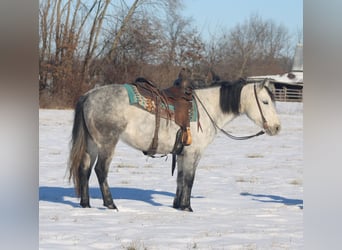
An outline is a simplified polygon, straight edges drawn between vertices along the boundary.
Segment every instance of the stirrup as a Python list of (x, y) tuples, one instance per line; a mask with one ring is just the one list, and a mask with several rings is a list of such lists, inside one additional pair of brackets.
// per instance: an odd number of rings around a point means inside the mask
[(189, 146), (192, 142), (192, 138), (191, 134), (190, 127), (187, 127), (185, 131), (183, 131), (182, 136), (182, 142), (184, 146)]

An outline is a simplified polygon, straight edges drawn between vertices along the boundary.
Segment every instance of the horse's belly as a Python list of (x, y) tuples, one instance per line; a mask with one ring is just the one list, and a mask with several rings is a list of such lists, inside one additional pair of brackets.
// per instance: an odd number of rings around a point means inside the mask
[[(135, 108), (134, 112), (130, 115), (129, 121), (126, 128), (120, 136), (120, 138), (122, 141), (135, 148), (142, 151), (147, 151), (152, 143), (153, 138), (155, 133), (155, 116), (145, 111)], [(161, 119), (158, 134), (158, 142), (157, 153), (164, 154), (170, 153), (172, 151), (175, 141), (176, 134), (178, 126), (171, 122), (166, 123), (166, 119)]]

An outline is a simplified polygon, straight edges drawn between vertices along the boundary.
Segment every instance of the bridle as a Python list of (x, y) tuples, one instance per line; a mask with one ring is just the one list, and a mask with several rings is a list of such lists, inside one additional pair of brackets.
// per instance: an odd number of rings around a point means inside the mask
[[(261, 107), (258, 97), (257, 98), (256, 84), (254, 84), (254, 93), (256, 100), (257, 104), (262, 120), (263, 124), (263, 128), (266, 130), (268, 129), (268, 125), (263, 113)], [(263, 80), (266, 81), (266, 80), (267, 79)]]
[[(200, 103), (204, 110), (207, 115), (214, 126), (214, 127), (220, 131), (224, 134), (232, 139), (237, 140), (244, 140), (248, 139), (261, 135), (265, 133), (266, 132), (262, 130), (255, 134), (247, 136), (235, 136), (220, 128), (214, 120), (209, 113), (201, 100), (200, 100), (195, 91), (194, 90), (193, 94), (199, 103)], [(261, 106), (257, 96), (256, 85), (255, 83), (254, 85), (254, 93), (259, 111), (260, 112), (263, 123), (263, 128), (266, 130), (268, 127), (268, 125), (261, 108)], [(263, 80), (266, 81), (267, 79)]]

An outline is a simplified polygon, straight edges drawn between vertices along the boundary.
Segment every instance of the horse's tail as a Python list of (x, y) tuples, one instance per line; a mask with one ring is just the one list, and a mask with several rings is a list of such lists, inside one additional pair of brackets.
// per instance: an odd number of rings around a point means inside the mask
[(85, 100), (87, 99), (86, 96), (81, 96), (77, 103), (75, 108), (73, 128), (72, 131), (71, 147), (68, 164), (69, 170), (69, 182), (73, 180), (74, 185), (77, 197), (80, 195), (79, 169), (86, 151), (86, 137), (88, 133), (84, 118), (83, 107)]

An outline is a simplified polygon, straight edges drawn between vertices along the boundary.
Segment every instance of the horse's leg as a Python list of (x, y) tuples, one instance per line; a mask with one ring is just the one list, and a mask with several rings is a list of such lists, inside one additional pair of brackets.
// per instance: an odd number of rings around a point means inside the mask
[(111, 209), (117, 209), (113, 201), (112, 195), (107, 181), (107, 177), (110, 165), (112, 159), (115, 146), (116, 142), (117, 144), (117, 139), (114, 143), (109, 144), (111, 145), (107, 145), (103, 148), (101, 150), (98, 155), (98, 160), (95, 167), (95, 170), (98, 180), (102, 195), (103, 201), (103, 205)]
[(186, 154), (178, 156), (177, 163), (178, 174), (177, 177), (177, 188), (176, 195), (174, 199), (173, 206), (174, 208), (192, 212), (192, 210), (190, 202), (191, 192), (194, 180), (196, 168), (200, 159), (200, 154), (196, 153), (191, 155), (184, 153)]
[(81, 164), (79, 169), (80, 193), (81, 198), (80, 203), (81, 206), (85, 208), (86, 207), (90, 208), (89, 197), (89, 189), (88, 182), (91, 172), (91, 170), (89, 162), (89, 156), (87, 153), (85, 157), (84, 156), (84, 160)]
[(97, 154), (97, 148), (94, 142), (89, 138), (88, 137), (87, 144), (87, 148), (80, 165), (79, 172), (79, 178), (80, 194), (81, 198), (80, 205), (85, 208), (86, 207), (90, 208), (89, 195), (89, 180), (91, 173), (92, 166), (93, 166), (96, 160)]

